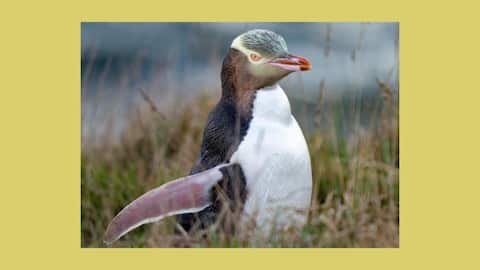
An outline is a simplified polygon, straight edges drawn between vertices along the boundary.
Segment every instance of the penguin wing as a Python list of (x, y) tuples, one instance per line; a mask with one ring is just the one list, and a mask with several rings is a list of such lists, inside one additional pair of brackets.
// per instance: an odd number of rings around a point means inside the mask
[(201, 211), (211, 204), (211, 196), (210, 191), (223, 177), (221, 168), (230, 166), (230, 164), (222, 164), (208, 170), (172, 181), (147, 192), (129, 204), (118, 213), (110, 223), (105, 233), (104, 240), (105, 244), (110, 244), (118, 239), (130, 231), (144, 224), (155, 222), (169, 216), (186, 213), (193, 213)]

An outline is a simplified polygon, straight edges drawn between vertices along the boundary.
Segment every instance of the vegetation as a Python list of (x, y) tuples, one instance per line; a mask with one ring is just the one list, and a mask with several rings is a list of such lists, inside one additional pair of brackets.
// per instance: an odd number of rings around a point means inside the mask
[[(395, 93), (384, 83), (378, 81), (378, 90), (374, 96), (346, 98), (328, 103), (323, 100), (324, 82), (320, 86), (320, 98), (314, 103), (292, 100), (294, 113), (305, 131), (311, 155), (314, 184), (312, 205), (308, 224), (298, 233), (292, 232), (273, 236), (263, 241), (253, 241), (213, 229), (188, 235), (174, 234), (175, 218), (170, 217), (159, 223), (143, 226), (131, 232), (115, 243), (113, 247), (170, 247), (174, 246), (189, 247), (399, 247), (399, 191), (398, 100)], [(103, 247), (102, 238), (109, 221), (129, 202), (148, 190), (186, 174), (197, 158), (204, 124), (209, 111), (216, 102), (217, 97), (203, 95), (167, 114), (161, 114), (145, 94), (147, 101), (142, 109), (131, 112), (127, 127), (119, 143), (109, 144), (110, 135), (106, 132), (103, 143), (82, 149), (81, 180), (81, 247)]]

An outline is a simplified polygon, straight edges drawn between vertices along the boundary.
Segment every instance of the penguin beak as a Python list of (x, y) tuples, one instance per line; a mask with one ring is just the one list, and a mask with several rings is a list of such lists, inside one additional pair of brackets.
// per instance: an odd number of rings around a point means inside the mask
[(268, 63), (272, 65), (288, 71), (293, 71), (291, 72), (300, 71), (307, 71), (311, 69), (312, 68), (311, 64), (308, 59), (307, 59), (303, 57), (289, 54), (284, 57), (277, 58), (270, 61)]

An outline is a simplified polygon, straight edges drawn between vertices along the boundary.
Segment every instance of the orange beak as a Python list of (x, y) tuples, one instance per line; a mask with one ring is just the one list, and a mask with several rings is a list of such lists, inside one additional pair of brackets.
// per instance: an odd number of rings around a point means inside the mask
[(296, 56), (290, 54), (285, 57), (278, 58), (274, 59), (269, 62), (268, 63), (274, 66), (281, 68), (285, 70), (294, 72), (295, 71), (307, 71), (311, 69), (312, 68), (311, 64), (308, 59), (305, 58), (300, 56)]

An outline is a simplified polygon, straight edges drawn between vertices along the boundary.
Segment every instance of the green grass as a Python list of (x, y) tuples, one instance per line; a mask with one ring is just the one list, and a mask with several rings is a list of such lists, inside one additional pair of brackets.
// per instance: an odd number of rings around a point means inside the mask
[[(231, 235), (213, 229), (206, 234), (195, 233), (187, 237), (174, 234), (175, 220), (172, 216), (159, 223), (146, 225), (131, 232), (115, 243), (113, 247), (163, 247), (167, 246), (198, 247), (399, 247), (398, 114), (398, 105), (393, 101), (391, 89), (379, 83), (379, 95), (365, 102), (373, 106), (362, 106), (358, 100), (326, 104), (321, 101), (313, 105), (315, 110), (305, 109), (306, 119), (313, 119), (314, 114), (321, 114), (317, 124), (300, 123), (308, 132), (306, 136), (311, 155), (314, 186), (312, 205), (308, 224), (299, 232), (286, 233), (257, 241), (251, 241), (236, 235)], [(203, 126), (209, 111), (217, 99), (203, 95), (164, 117), (157, 112), (145, 110), (132, 113), (125, 133), (118, 144), (101, 144), (95, 147), (85, 147), (82, 151), (81, 179), (81, 247), (103, 247), (102, 238), (109, 221), (129, 202), (148, 190), (187, 173), (198, 155)], [(357, 124), (366, 118), (370, 123), (367, 127)], [(348, 135), (342, 134), (345, 127), (352, 128)], [(293, 109), (299, 109), (297, 103)], [(109, 138), (106, 133), (105, 140)]]

